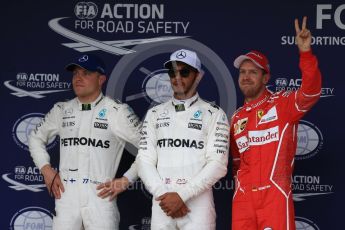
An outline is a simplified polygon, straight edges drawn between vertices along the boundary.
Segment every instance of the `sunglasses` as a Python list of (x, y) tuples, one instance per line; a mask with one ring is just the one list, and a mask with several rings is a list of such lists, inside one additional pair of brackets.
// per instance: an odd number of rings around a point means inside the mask
[(177, 74), (178, 71), (179, 75), (183, 78), (185, 78), (189, 77), (190, 74), (192, 70), (187, 68), (182, 68), (181, 70), (177, 70), (171, 69), (168, 70), (168, 74), (170, 78), (175, 78)]

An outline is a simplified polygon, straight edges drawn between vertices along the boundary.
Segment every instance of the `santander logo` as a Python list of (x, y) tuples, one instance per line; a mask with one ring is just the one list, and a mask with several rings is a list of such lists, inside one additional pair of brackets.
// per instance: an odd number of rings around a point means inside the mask
[(245, 150), (249, 148), (249, 144), (248, 139), (246, 136), (241, 136), (241, 137), (236, 139), (237, 146), (239, 150), (240, 153), (244, 152)]
[(252, 131), (248, 131), (248, 137), (246, 136), (242, 136), (236, 139), (236, 142), (240, 153), (244, 152), (245, 150), (249, 148), (249, 146), (258, 145), (262, 145), (279, 140), (279, 131), (278, 126), (276, 126), (269, 129), (263, 130)]

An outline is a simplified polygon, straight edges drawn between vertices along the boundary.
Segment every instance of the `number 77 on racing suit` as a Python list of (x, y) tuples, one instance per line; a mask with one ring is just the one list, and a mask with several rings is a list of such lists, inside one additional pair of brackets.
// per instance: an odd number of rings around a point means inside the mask
[[(115, 178), (126, 142), (138, 146), (140, 135), (141, 123), (131, 108), (127, 105), (103, 95), (101, 90), (106, 78), (105, 66), (102, 60), (97, 56), (89, 54), (84, 54), (64, 67), (73, 74), (72, 81), (73, 89), (76, 97), (66, 102), (57, 102), (44, 119), (30, 135), (29, 144), (31, 155), (36, 165), (41, 171), (50, 194), (55, 197), (55, 206), (56, 214), (53, 219), (53, 230), (74, 230), (78, 229), (93, 230), (110, 230), (119, 229), (120, 216), (115, 199), (117, 194), (125, 190), (129, 184), (137, 179), (137, 171), (135, 162), (122, 178)], [(60, 157), (59, 172), (55, 171), (50, 164), (50, 156), (45, 147), (49, 139), (58, 134), (60, 138)]]

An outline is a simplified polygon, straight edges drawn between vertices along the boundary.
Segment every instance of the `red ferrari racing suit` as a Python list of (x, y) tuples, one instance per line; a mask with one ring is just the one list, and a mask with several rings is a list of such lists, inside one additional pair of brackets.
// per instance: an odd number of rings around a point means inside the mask
[(274, 93), (267, 90), (257, 99), (246, 104), (235, 112), (231, 120), (230, 138), (231, 142), (230, 146), (233, 159), (233, 170), (236, 187), (233, 198), (232, 225), (232, 230), (264, 230), (295, 230), (293, 202), (291, 188), (291, 179), (297, 142), (297, 132), (299, 119), (318, 101), (321, 91), (321, 76), (318, 66), (317, 58), (309, 51), (300, 53), (300, 67), (302, 74), (302, 86), (296, 91), (282, 91)]

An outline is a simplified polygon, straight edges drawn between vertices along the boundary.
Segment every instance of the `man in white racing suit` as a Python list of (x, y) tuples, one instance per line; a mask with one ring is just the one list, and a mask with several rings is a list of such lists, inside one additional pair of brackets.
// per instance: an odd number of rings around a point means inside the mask
[[(53, 230), (77, 230), (81, 229), (94, 230), (109, 230), (118, 229), (120, 218), (116, 202), (116, 195), (124, 190), (129, 184), (137, 179), (137, 171), (135, 162), (122, 178), (114, 179), (123, 151), (126, 141), (138, 147), (140, 135), (141, 122), (129, 106), (113, 100), (103, 95), (101, 91), (102, 86), (106, 79), (104, 64), (96, 55), (84, 54), (65, 68), (73, 73), (72, 81), (73, 89), (77, 97), (69, 101), (56, 103), (37, 128), (31, 133), (29, 141), (30, 152), (35, 164), (41, 171), (50, 194), (55, 197), (55, 205), (56, 215), (53, 219)], [(50, 166), (50, 158), (45, 147), (49, 139), (58, 134), (60, 138), (60, 156), (59, 173)]]
[(151, 229), (215, 229), (215, 221), (216, 217), (212, 189), (213, 185), (226, 174), (228, 158), (228, 142), (229, 128), (227, 118), (222, 109), (201, 99), (196, 91), (196, 87), (202, 76), (201, 64), (196, 52), (183, 49), (175, 52), (170, 56), (170, 60), (165, 63), (169, 76), (174, 95), (172, 99), (149, 110), (144, 121), (137, 159), (138, 172), (146, 187), (153, 196)]

